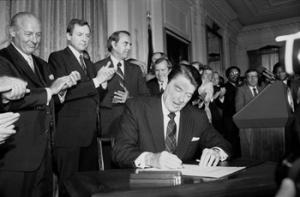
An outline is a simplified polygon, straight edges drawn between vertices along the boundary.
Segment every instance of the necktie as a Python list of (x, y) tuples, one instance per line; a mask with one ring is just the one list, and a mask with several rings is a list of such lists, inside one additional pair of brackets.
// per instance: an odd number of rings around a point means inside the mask
[(122, 65), (121, 62), (118, 62), (117, 67), (117, 73), (116, 71), (117, 74), (120, 78), (120, 82), (122, 82), (123, 84), (124, 78), (124, 74), (121, 68)]
[(84, 60), (83, 55), (82, 53), (79, 57), (81, 66), (83, 70), (85, 73), (86, 74), (87, 73), (86, 68), (86, 66)]
[(163, 93), (164, 91), (163, 84), (164, 83), (160, 82), (160, 93)]
[(165, 142), (165, 147), (168, 152), (173, 153), (175, 151), (176, 147), (176, 124), (174, 120), (175, 116), (175, 113), (171, 112), (173, 113), (169, 113), (169, 115), (168, 115), (170, 119), (167, 126), (167, 130)]
[(35, 74), (35, 70), (33, 61), (32, 56), (28, 55), (27, 57), (27, 61), (30, 67)]
[(256, 88), (254, 86), (253, 91), (254, 97), (258, 95), (258, 92)]

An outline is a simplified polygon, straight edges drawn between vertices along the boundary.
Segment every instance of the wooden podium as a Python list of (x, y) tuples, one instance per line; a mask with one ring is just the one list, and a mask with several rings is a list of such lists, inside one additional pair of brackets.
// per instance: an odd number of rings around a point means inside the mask
[(241, 149), (242, 157), (253, 159), (277, 161), (285, 154), (286, 146), (285, 127), (291, 112), (287, 100), (286, 87), (282, 82), (277, 81), (266, 87), (257, 97), (252, 100), (243, 108), (233, 116), (234, 121), (240, 130), (239, 132), (240, 136)]

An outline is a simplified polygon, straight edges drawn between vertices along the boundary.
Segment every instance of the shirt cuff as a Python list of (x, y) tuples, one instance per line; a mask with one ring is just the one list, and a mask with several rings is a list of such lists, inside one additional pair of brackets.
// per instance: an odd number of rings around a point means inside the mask
[(219, 100), (222, 104), (224, 101), (224, 96), (223, 96), (220, 98), (219, 96)]
[(50, 102), (52, 97), (52, 92), (49, 88), (45, 88), (47, 93), (47, 101), (46, 105), (49, 105)]
[(143, 168), (142, 169), (147, 167), (151, 167), (147, 165), (146, 164), (146, 157), (150, 154), (152, 153), (149, 152), (144, 152), (142, 153), (136, 158), (134, 162), (135, 166), (135, 167), (139, 168)]
[(67, 92), (67, 90), (62, 90), (64, 91), (60, 91), (58, 94), (58, 97), (61, 103), (63, 103), (65, 101), (65, 97)]
[(228, 154), (222, 149), (218, 147), (213, 147), (212, 149), (217, 151), (218, 152), (220, 156), (220, 160), (223, 161), (224, 161), (228, 158)]
[(100, 85), (99, 81), (95, 78), (92, 79), (94, 84), (95, 88), (98, 88)]
[(107, 84), (108, 86), (107, 80), (105, 83), (104, 81), (101, 85), (103, 89), (107, 89)]

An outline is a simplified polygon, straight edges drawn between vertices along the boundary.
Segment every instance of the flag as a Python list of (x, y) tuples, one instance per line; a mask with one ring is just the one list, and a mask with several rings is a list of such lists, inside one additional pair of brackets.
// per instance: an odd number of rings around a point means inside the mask
[(148, 22), (148, 55), (147, 66), (147, 70), (148, 74), (150, 72), (151, 62), (152, 62), (151, 60), (153, 52), (152, 34), (151, 23), (150, 25), (151, 21), (149, 19)]

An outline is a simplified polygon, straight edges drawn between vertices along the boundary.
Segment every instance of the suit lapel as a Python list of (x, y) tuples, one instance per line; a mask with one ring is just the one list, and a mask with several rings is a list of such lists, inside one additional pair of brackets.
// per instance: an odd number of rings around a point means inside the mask
[(190, 117), (190, 115), (188, 107), (183, 108), (180, 115), (180, 123), (178, 139), (178, 144), (175, 151), (176, 155), (180, 158), (184, 158), (183, 157), (185, 153), (188, 148), (190, 141), (191, 140), (193, 136), (193, 132), (192, 127), (193, 127), (192, 122), (192, 117)]
[(147, 117), (149, 121), (150, 129), (152, 133), (153, 138), (153, 142), (155, 146), (155, 150), (159, 152), (164, 150), (165, 148), (164, 134), (163, 115), (161, 103), (161, 97), (155, 97), (155, 99), (153, 99), (153, 104), (151, 104), (149, 105), (149, 109), (147, 115), (149, 117)]
[(252, 98), (250, 100), (255, 97), (253, 95), (252, 92), (252, 91), (249, 86), (246, 86), (247, 98)]
[(29, 79), (34, 83), (39, 86), (41, 86), (43, 85), (36, 74), (34, 73), (30, 67), (27, 62), (23, 57), (15, 48), (13, 45), (9, 45), (8, 50), (9, 56), (10, 54), (10, 59), (13, 63), (13, 65), (15, 65), (17, 70), (21, 70), (28, 78)]
[(44, 69), (39, 67), (39, 66), (43, 66), (44, 65), (40, 65), (38, 64), (35, 56), (33, 56), (33, 61), (35, 69), (35, 73), (37, 77), (38, 77), (40, 82), (42, 83), (44, 87), (46, 87), (46, 83), (43, 78), (43, 75), (41, 73), (41, 69)]
[[(75, 70), (79, 72), (83, 79), (84, 77), (85, 79), (86, 75), (83, 69), (73, 53), (69, 48), (70, 47), (66, 47), (64, 51), (67, 56), (67, 60), (69, 61), (69, 64), (71, 68), (70, 70), (72, 71)], [(70, 74), (69, 72), (68, 74)]]

